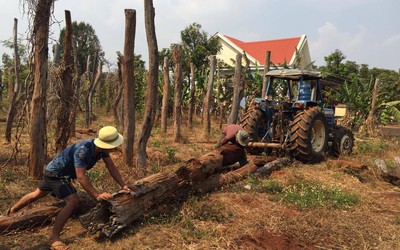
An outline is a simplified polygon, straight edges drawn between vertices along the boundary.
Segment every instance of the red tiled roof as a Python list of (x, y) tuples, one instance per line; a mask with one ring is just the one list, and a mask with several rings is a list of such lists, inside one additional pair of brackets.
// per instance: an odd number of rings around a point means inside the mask
[(271, 51), (271, 62), (276, 65), (285, 63), (289, 64), (291, 59), (295, 52), (301, 38), (301, 37), (282, 39), (262, 41), (250, 42), (244, 42), (234, 38), (225, 35), (225, 37), (232, 41), (236, 45), (246, 52), (248, 54), (255, 58), (261, 65), (264, 65), (266, 57), (266, 52), (267, 50)]

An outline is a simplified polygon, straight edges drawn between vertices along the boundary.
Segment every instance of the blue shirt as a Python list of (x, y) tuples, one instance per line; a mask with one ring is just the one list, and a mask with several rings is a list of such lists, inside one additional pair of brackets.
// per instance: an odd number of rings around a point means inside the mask
[(46, 171), (51, 171), (63, 176), (69, 177), (76, 180), (76, 173), (75, 168), (83, 168), (87, 170), (91, 169), (97, 162), (101, 158), (105, 158), (110, 157), (108, 153), (103, 152), (97, 155), (96, 158), (94, 151), (95, 147), (94, 143), (94, 139), (88, 139), (76, 143), (71, 145), (65, 149), (50, 162), (48, 164), (46, 167)]

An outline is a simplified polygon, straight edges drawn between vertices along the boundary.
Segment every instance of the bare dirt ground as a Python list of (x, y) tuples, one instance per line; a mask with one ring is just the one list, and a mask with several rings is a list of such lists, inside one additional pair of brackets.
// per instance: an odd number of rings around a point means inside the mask
[[(368, 169), (360, 173), (347, 172), (337, 166), (323, 162), (312, 165), (303, 164), (296, 162), (275, 172), (271, 176), (262, 178), (251, 176), (242, 181), (224, 187), (206, 195), (194, 195), (184, 202), (168, 201), (158, 206), (141, 219), (124, 230), (113, 239), (109, 239), (99, 234), (91, 235), (86, 232), (76, 217), (68, 221), (62, 235), (63, 240), (73, 249), (400, 249), (400, 189), (382, 179), (374, 165), (375, 159), (384, 159), (389, 167), (394, 165), (393, 156), (400, 156), (398, 138), (357, 140), (353, 155), (341, 159), (357, 162), (366, 165)], [(197, 119), (194, 131), (190, 133), (184, 124), (182, 133), (184, 137), (183, 143), (172, 143), (172, 123), (167, 134), (161, 133), (157, 125), (153, 130), (148, 146), (148, 174), (173, 170), (181, 163), (200, 156), (210, 151), (219, 133), (219, 128), (213, 127), (211, 139), (204, 139), (202, 135), (203, 128)], [(22, 151), (17, 163), (13, 160), (7, 163), (7, 159), (11, 156), (14, 145), (4, 142), (3, 135), (0, 140), (0, 212), (4, 212), (23, 195), (36, 187), (38, 181), (27, 176), (26, 160), (28, 147), (25, 143), (20, 146)], [(51, 229), (51, 225), (44, 225), (34, 229), (0, 235), (0, 249), (48, 249), (46, 241)], [(104, 191), (114, 192), (119, 189), (109, 176), (103, 165), (99, 164), (91, 171), (89, 176), (96, 187)], [(318, 187), (345, 193), (357, 198), (356, 204), (341, 206), (330, 205), (330, 201), (319, 195)], [(124, 176), (130, 181), (135, 180), (135, 171), (123, 165), (118, 153), (112, 156)], [(316, 194), (302, 204), (288, 201), (288, 195), (297, 192)], [(83, 134), (77, 133), (73, 141), (97, 136), (95, 133)], [(54, 198), (48, 197), (30, 206), (38, 206), (54, 202)], [(93, 125), (94, 130), (105, 124), (113, 124), (106, 120), (102, 120)], [(300, 189), (301, 185), (306, 186), (308, 182), (316, 184), (309, 189)], [(3, 123), (0, 132), (4, 134)], [(302, 183), (297, 186), (292, 183)]]

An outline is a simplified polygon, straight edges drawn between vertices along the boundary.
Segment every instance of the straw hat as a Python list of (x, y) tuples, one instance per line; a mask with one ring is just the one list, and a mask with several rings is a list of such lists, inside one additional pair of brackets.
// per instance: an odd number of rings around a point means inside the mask
[(111, 126), (105, 126), (99, 130), (99, 133), (98, 138), (94, 139), (94, 144), (98, 147), (104, 149), (111, 149), (120, 146), (123, 142), (123, 135), (119, 134), (116, 128)]
[(236, 134), (236, 140), (241, 146), (246, 147), (249, 142), (249, 136), (248, 132), (247, 132), (243, 130), (238, 130)]

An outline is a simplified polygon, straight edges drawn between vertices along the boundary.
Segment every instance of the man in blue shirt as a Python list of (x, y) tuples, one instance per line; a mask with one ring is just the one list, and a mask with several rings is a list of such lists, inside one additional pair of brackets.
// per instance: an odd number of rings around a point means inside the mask
[(65, 201), (65, 205), (56, 217), (53, 229), (48, 242), (49, 246), (53, 249), (68, 249), (67, 245), (61, 241), (60, 234), (65, 224), (79, 203), (79, 198), (76, 190), (71, 183), (71, 179), (76, 179), (88, 194), (97, 200), (108, 199), (112, 198), (112, 194), (106, 192), (102, 193), (95, 189), (86, 175), (86, 171), (92, 168), (98, 160), (102, 158), (112, 178), (120, 185), (122, 189), (129, 190), (129, 188), (122, 178), (118, 170), (110, 157), (109, 153), (114, 152), (123, 143), (123, 139), (122, 135), (118, 133), (117, 129), (111, 126), (106, 126), (99, 130), (99, 136), (95, 139), (89, 139), (78, 142), (66, 148), (58, 155), (46, 166), (43, 180), (38, 186), (36, 190), (24, 196), (12, 207), (7, 212), (8, 215), (16, 212), (31, 203), (50, 194)]

